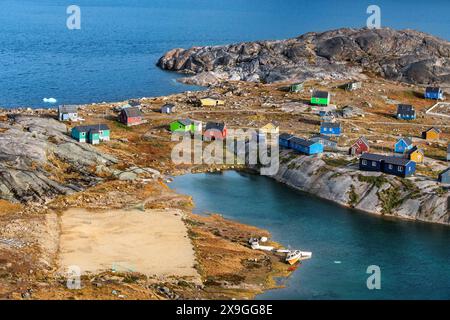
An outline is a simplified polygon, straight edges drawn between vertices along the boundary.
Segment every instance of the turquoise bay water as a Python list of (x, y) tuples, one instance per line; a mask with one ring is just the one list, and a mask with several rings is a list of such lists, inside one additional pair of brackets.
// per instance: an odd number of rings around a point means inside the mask
[[(198, 88), (185, 86), (174, 81), (179, 75), (159, 70), (155, 65), (159, 57), (171, 48), (224, 44), (243, 41), (290, 38), (311, 31), (322, 31), (342, 27), (363, 27), (367, 20), (366, 8), (374, 1), (356, 0), (322, 0), (308, 1), (286, 0), (79, 0), (71, 2), (60, 0), (0, 0), (0, 106), (6, 107), (29, 106), (47, 106), (41, 101), (45, 97), (54, 97), (61, 103), (84, 103), (123, 100), (132, 97), (163, 95)], [(447, 15), (438, 13), (450, 11), (450, 1), (444, 0), (423, 1), (419, 0), (378, 0), (374, 2), (381, 7), (382, 25), (401, 29), (408, 28), (421, 30), (450, 40), (450, 26)], [(71, 31), (66, 28), (66, 9), (71, 3), (81, 7), (81, 30)]]
[[(446, 226), (398, 220), (391, 220), (340, 207), (334, 204), (291, 189), (266, 177), (230, 171), (218, 174), (197, 174), (176, 177), (170, 185), (177, 192), (193, 196), (197, 213), (217, 212), (225, 217), (269, 230), (275, 240), (287, 246), (313, 252), (313, 258), (304, 262), (294, 274), (285, 281), (286, 288), (267, 292), (257, 298), (262, 299), (450, 299), (450, 227)], [(378, 265), (381, 269), (381, 290), (368, 290), (366, 284), (367, 277), (366, 270), (369, 265)]]

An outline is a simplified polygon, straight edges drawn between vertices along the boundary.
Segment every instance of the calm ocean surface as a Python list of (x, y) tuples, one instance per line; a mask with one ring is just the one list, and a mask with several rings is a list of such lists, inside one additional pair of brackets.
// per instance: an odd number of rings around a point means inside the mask
[[(176, 177), (169, 186), (179, 192), (193, 196), (197, 213), (213, 212), (220, 213), (225, 217), (269, 230), (275, 240), (286, 246), (313, 252), (312, 259), (305, 261), (293, 275), (285, 281), (286, 288), (267, 292), (257, 298), (264, 299), (450, 299), (450, 227), (446, 226), (396, 220), (389, 220), (340, 207), (334, 204), (291, 189), (266, 177), (229, 171), (221, 174), (193, 174)], [(378, 265), (381, 269), (381, 290), (367, 290), (366, 281), (369, 276), (366, 272), (369, 265)]]
[[(54, 97), (61, 103), (82, 103), (123, 100), (132, 97), (163, 95), (197, 88), (190, 87), (174, 82), (178, 75), (159, 70), (155, 65), (158, 58), (166, 51), (176, 47), (225, 44), (233, 42), (294, 37), (308, 31), (321, 31), (341, 27), (363, 27), (367, 18), (366, 7), (374, 1), (324, 0), (305, 1), (293, 0), (273, 1), (265, 0), (81, 0), (69, 2), (61, 0), (32, 0), (28, 1), (0, 0), (0, 106), (6, 107), (29, 106), (44, 106), (42, 98)], [(425, 31), (450, 40), (450, 26), (447, 15), (435, 13), (450, 12), (450, 0), (421, 1), (415, 0), (376, 0), (382, 11), (382, 25), (398, 28), (411, 28)], [(66, 27), (66, 9), (69, 4), (75, 4), (81, 7), (81, 30), (70, 31)]]

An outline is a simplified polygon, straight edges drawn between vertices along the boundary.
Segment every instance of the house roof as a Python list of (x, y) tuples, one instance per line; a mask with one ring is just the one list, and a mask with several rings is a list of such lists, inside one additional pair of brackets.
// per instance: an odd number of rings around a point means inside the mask
[(294, 135), (286, 133), (283, 133), (279, 135), (279, 139), (288, 140), (292, 139), (293, 137), (294, 139)]
[(441, 88), (437, 87), (427, 87), (426, 90), (426, 92), (433, 93), (439, 93), (441, 90)]
[(325, 140), (332, 142), (336, 142), (335, 143), (337, 142), (329, 136), (321, 134), (318, 134), (311, 136), (310, 140), (316, 140), (320, 139)]
[(120, 112), (124, 112), (125, 113), (127, 117), (132, 117), (130, 118), (137, 117), (142, 117), (143, 115), (142, 111), (137, 107), (127, 107), (129, 108), (125, 108)]
[(410, 138), (406, 137), (402, 137), (398, 139), (397, 142), (397, 143), (403, 140), (408, 146), (413, 144), (412, 140)]
[(440, 129), (435, 127), (432, 127), (428, 129), (423, 132), (435, 131), (437, 133), (441, 133), (441, 130)]
[(423, 150), (419, 148), (416, 146), (415, 146), (406, 152), (408, 154), (406, 155), (411, 155), (413, 153), (417, 151), (423, 154), (424, 154)]
[(323, 122), (321, 125), (321, 127), (334, 128), (341, 128), (341, 124), (337, 122)]
[(325, 91), (323, 91), (315, 90), (314, 92), (313, 90), (312, 96), (318, 98), (328, 98), (329, 96), (329, 92)]
[(306, 147), (308, 147), (317, 143), (317, 142), (296, 137), (294, 137), (289, 141), (292, 143)]
[(181, 119), (176, 121), (182, 124), (182, 125), (187, 126), (192, 124), (192, 120), (188, 119)]
[(444, 170), (440, 173), (440, 176), (446, 175), (450, 175), (450, 167)]
[(78, 107), (75, 105), (62, 105), (58, 107), (58, 112), (61, 113), (77, 113), (78, 111)]
[(223, 131), (225, 127), (225, 125), (224, 123), (214, 122), (207, 122), (206, 127), (205, 125), (205, 130), (216, 130)]
[(372, 161), (381, 161), (385, 159), (386, 157), (387, 156), (377, 154), (369, 153), (363, 153), (360, 157), (360, 159)]
[(399, 104), (397, 108), (397, 112), (398, 114), (402, 114), (415, 113), (415, 110), (413, 106), (412, 105), (400, 104)]
[(362, 141), (362, 142), (368, 146), (369, 146), (369, 143), (367, 139), (363, 136), (361, 136), (358, 140)]
[(267, 123), (267, 124), (261, 127), (261, 129), (275, 129), (279, 127), (272, 123)]
[(86, 132), (93, 131), (93, 132), (101, 130), (109, 130), (109, 127), (105, 124), (98, 124), (94, 125), (89, 125), (79, 126), (72, 128), (77, 130), (80, 132)]
[(411, 162), (411, 160), (403, 158), (390, 156), (386, 156), (384, 160), (385, 163), (396, 165), (405, 166), (410, 162)]

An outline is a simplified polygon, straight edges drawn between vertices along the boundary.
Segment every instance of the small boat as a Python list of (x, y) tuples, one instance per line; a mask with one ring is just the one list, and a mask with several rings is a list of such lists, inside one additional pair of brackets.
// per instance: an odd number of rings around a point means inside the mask
[(308, 252), (297, 250), (292, 250), (294, 251), (289, 251), (286, 256), (286, 262), (287, 262), (291, 265), (295, 264), (296, 263), (300, 260), (303, 260), (311, 258), (312, 254), (312, 252)]

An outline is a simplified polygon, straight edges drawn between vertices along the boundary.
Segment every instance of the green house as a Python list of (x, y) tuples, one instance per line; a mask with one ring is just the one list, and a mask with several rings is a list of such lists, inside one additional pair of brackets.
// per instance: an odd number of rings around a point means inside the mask
[(181, 120), (177, 120), (170, 123), (170, 128), (169, 128), (171, 132), (191, 132), (195, 129), (193, 121), (192, 121), (189, 119), (183, 119)]
[(303, 83), (294, 83), (289, 86), (289, 92), (297, 93), (303, 91)]
[(71, 137), (78, 141), (78, 142), (85, 143), (85, 142), (93, 144), (98, 144), (102, 141), (110, 141), (110, 131), (109, 127), (105, 124), (99, 124), (97, 125), (92, 125), (80, 126), (74, 127), (71, 131)]
[(315, 105), (328, 106), (330, 103), (330, 93), (325, 91), (315, 91), (312, 93), (311, 100), (311, 104)]

